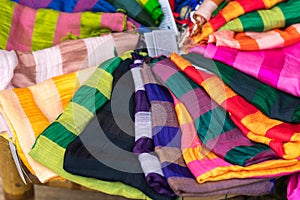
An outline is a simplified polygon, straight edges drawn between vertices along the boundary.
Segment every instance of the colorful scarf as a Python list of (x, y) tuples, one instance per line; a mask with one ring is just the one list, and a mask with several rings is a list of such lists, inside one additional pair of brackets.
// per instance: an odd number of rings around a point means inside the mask
[(0, 0), (1, 6), (0, 13), (3, 23), (0, 24), (0, 49), (17, 50), (24, 52), (43, 49), (55, 45), (64, 40), (69, 39), (88, 38), (86, 37), (98, 36), (105, 33), (109, 33), (111, 31), (118, 31), (131, 30), (134, 28), (132, 23), (127, 21), (126, 15), (122, 13), (95, 13), (89, 12), (71, 13), (67, 13), (56, 11), (49, 9), (40, 9), (36, 10), (16, 3), (13, 3), (8, 0)]
[[(216, 155), (230, 163), (243, 166), (247, 166), (267, 160), (278, 159), (278, 157), (275, 152), (271, 150), (268, 146), (252, 142), (242, 134), (242, 133), (234, 124), (231, 120), (229, 114), (222, 108), (213, 101), (210, 98), (204, 91), (181, 72), (178, 71), (168, 78), (165, 84), (180, 101), (184, 104), (191, 115), (198, 135), (201, 141), (206, 148), (214, 152)], [(155, 69), (160, 69), (159, 74), (161, 78), (163, 68), (169, 68), (173, 70), (178, 70), (174, 64), (168, 59), (166, 59), (156, 64)]]
[(197, 66), (208, 70), (214, 73), (220, 77), (227, 85), (237, 93), (244, 98), (250, 103), (256, 106), (258, 109), (271, 118), (274, 118), (283, 121), (287, 122), (300, 123), (300, 98), (283, 92), (275, 89), (269, 86), (262, 83), (256, 79), (233, 68), (227, 65), (220, 62), (211, 60), (204, 57), (198, 54), (194, 53), (190, 53), (182, 56), (193, 64)]
[(192, 38), (194, 43), (198, 43), (209, 36), (209, 34), (214, 33), (212, 32), (216, 31), (229, 21), (234, 19), (246, 13), (250, 13), (257, 10), (268, 9), (279, 3), (283, 1), (284, 0), (258, 0), (254, 1), (240, 0), (235, 0), (229, 2), (216, 16), (202, 26), (199, 27), (198, 33), (193, 36)]
[[(188, 111), (180, 113), (182, 114), (177, 113), (178, 120), (180, 125), (183, 136), (182, 137), (182, 144), (181, 146), (184, 159), (188, 167), (196, 178), (199, 183), (203, 183), (209, 181), (216, 181), (237, 178), (272, 177), (281, 176), (299, 171), (300, 162), (296, 159), (286, 160), (274, 160), (266, 161), (245, 167), (231, 164), (220, 158), (203, 146), (197, 135), (193, 120)], [(178, 72), (179, 69), (172, 68), (165, 65), (156, 65), (153, 67), (153, 71), (165, 85), (168, 81), (168, 79)], [(171, 60), (181, 66), (185, 66), (186, 62), (184, 59), (176, 54), (171, 54)], [(176, 112), (179, 110), (184, 110), (184, 104), (177, 104), (175, 108)], [(191, 87), (188, 85), (176, 84), (178, 88)], [(181, 76), (174, 75), (178, 78)]]
[(296, 0), (289, 0), (281, 3), (271, 9), (267, 10), (261, 10), (249, 13), (246, 14), (236, 19), (229, 22), (218, 30), (231, 30), (237, 32), (243, 32), (252, 31), (259, 32), (271, 30), (277, 28), (283, 28), (300, 22), (300, 15), (299, 11), (300, 7), (300, 1)]
[(227, 30), (223, 30), (215, 32), (209, 35), (208, 43), (214, 43), (218, 46), (225, 46), (237, 49), (244, 50), (259, 50), (279, 48), (285, 47), (300, 42), (300, 24), (294, 24), (284, 29), (274, 29), (269, 31), (263, 32), (244, 32), (236, 33), (233, 31)]
[(286, 47), (279, 49), (270, 50), (254, 51), (241, 51), (234, 49), (226, 47), (217, 47), (212, 44), (207, 45), (206, 47), (202, 46), (197, 46), (190, 49), (190, 52), (194, 52), (205, 56), (205, 57), (220, 61), (239, 70), (256, 78), (266, 84), (278, 89), (286, 92), (293, 95), (300, 97), (300, 71), (299, 69), (300, 59), (298, 55), (298, 51), (300, 47), (300, 41), (297, 44)]
[(151, 115), (150, 106), (146, 92), (144, 86), (141, 73), (141, 69), (145, 58), (137, 53), (135, 51), (132, 55), (134, 62), (131, 66), (131, 71), (134, 82), (135, 88), (135, 126), (135, 144), (133, 148), (133, 152), (137, 155), (149, 186), (155, 189), (158, 193), (163, 194), (170, 196), (175, 196), (173, 192), (169, 186), (166, 180), (162, 171), (162, 167), (154, 151), (153, 139), (151, 125)]
[(155, 22), (160, 23), (161, 23), (162, 19), (163, 19), (164, 15), (161, 9), (161, 6), (158, 0), (136, 0), (149, 15), (150, 13), (150, 15)]
[(73, 12), (93, 11), (94, 12), (108, 12), (115, 13), (117, 9), (111, 5), (111, 4), (104, 0), (88, 0), (90, 1), (84, 0), (63, 1), (59, 0), (42, 0), (44, 1), (36, 0), (10, 0), (18, 3), (36, 9), (43, 8), (47, 8), (60, 11), (72, 13)]
[(14, 75), (14, 70), (17, 68), (18, 64), (18, 59), (17, 55), (15, 51), (12, 51), (0, 50), (0, 72), (1, 76), (0, 81), (0, 90), (6, 89), (13, 88), (11, 81)]
[(62, 177), (79, 184), (109, 194), (121, 195), (130, 198), (147, 198), (143, 193), (133, 188), (118, 182), (109, 182), (73, 175), (63, 170), (63, 160), (66, 148), (82, 131), (94, 116), (95, 111), (104, 105), (110, 97), (113, 77), (112, 74), (119, 65), (122, 58), (116, 57), (106, 61), (98, 67), (94, 73), (90, 76), (78, 90), (66, 107), (63, 113), (43, 131), (37, 138), (29, 154), (32, 158)]
[(267, 193), (271, 190), (273, 184), (271, 181), (262, 179), (234, 179), (215, 182), (209, 182), (201, 184), (197, 183), (195, 179), (187, 167), (183, 159), (181, 151), (181, 138), (182, 134), (178, 122), (176, 113), (174, 109), (174, 103), (171, 95), (169, 91), (159, 83), (157, 81), (148, 65), (144, 65), (141, 71), (147, 95), (151, 104), (151, 109), (152, 127), (155, 149), (155, 151), (159, 157), (163, 167), (163, 171), (167, 179), (169, 184), (176, 194), (182, 196), (200, 196), (225, 195), (236, 195), (240, 194), (255, 195)]
[(171, 56), (171, 60), (186, 74), (199, 85), (202, 86), (212, 99), (230, 113), (230, 116), (234, 123), (241, 129), (245, 136), (254, 141), (268, 145), (281, 157), (287, 159), (296, 159), (300, 156), (300, 152), (298, 149), (300, 126), (299, 124), (286, 123), (275, 119), (270, 119), (255, 107), (237, 94), (220, 80), (217, 76), (195, 69), (192, 64), (177, 54), (173, 53)]
[(300, 184), (299, 186), (300, 180), (300, 174), (298, 173), (294, 173), (296, 174), (292, 174), (289, 179), (288, 183), (287, 192), (287, 199), (290, 200), (298, 200), (300, 195)]

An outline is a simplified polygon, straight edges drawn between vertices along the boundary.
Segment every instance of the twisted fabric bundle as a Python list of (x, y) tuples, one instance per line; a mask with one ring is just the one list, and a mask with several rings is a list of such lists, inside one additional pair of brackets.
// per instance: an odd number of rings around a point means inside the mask
[(133, 30), (134, 26), (131, 22), (127, 21), (126, 15), (122, 13), (94, 13), (90, 12), (70, 13), (66, 13), (48, 9), (41, 9), (35, 10), (31, 8), (5, 0), (0, 0), (1, 5), (0, 14), (3, 21), (0, 25), (0, 49), (17, 50), (24, 52), (43, 49), (55, 45), (64, 40), (69, 39), (87, 38), (88, 37), (96, 36), (113, 31)]

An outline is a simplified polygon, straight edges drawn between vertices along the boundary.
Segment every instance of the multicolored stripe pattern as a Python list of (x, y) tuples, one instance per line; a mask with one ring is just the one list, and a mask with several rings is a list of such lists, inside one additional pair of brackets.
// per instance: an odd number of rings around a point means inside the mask
[[(191, 116), (198, 135), (201, 141), (206, 148), (225, 160), (230, 163), (243, 166), (247, 166), (267, 160), (278, 159), (278, 157), (275, 152), (265, 145), (254, 143), (244, 136), (241, 131), (237, 128), (226, 111), (213, 101), (210, 98), (203, 89), (191, 80), (177, 68), (171, 60), (166, 59), (156, 64), (154, 71), (160, 75), (166, 85), (172, 92), (186, 107)], [(164, 67), (165, 68), (170, 68), (170, 70), (177, 70), (170, 76), (162, 77)]]
[(150, 15), (156, 23), (161, 23), (162, 19), (163, 19), (164, 15), (161, 9), (161, 6), (158, 0), (136, 0), (149, 15), (150, 13)]
[(0, 14), (3, 21), (0, 25), (0, 49), (17, 50), (24, 52), (39, 50), (50, 47), (64, 40), (71, 39), (85, 38), (99, 35), (113, 31), (121, 31), (134, 29), (133, 24), (127, 20), (126, 15), (122, 13), (100, 13), (102, 12), (95, 13), (89, 12), (69, 13), (61, 12), (49, 9), (40, 9), (36, 10), (16, 3), (13, 3), (7, 0), (1, 0), (0, 2), (2, 6), (0, 10)]
[[(177, 103), (175, 108), (183, 136), (182, 137), (182, 144), (181, 146), (184, 159), (188, 167), (200, 184), (209, 181), (216, 181), (230, 179), (234, 178), (273, 177), (281, 176), (299, 171), (300, 162), (296, 159), (286, 160), (280, 160), (282, 159), (266, 161), (245, 167), (231, 164), (216, 155), (203, 146), (198, 136), (195, 128), (193, 119), (185, 108), (185, 105)], [(153, 71), (158, 78), (164, 83), (174, 74), (178, 72), (179, 69), (172, 68), (160, 65), (154, 66)], [(187, 61), (178, 55), (176, 54), (171, 54), (171, 60), (176, 63), (177, 67), (187, 66)], [(180, 115), (177, 110), (182, 110)], [(182, 86), (178, 84), (177, 87)]]
[(250, 1), (252, 2), (245, 0), (234, 0), (236, 1), (231, 1), (221, 10), (219, 12), (216, 16), (199, 28), (200, 29), (197, 34), (192, 37), (194, 41), (194, 43), (198, 43), (209, 36), (212, 33), (220, 28), (225, 24), (230, 21), (246, 13), (249, 13), (257, 10), (268, 9), (279, 3), (283, 1), (284, 0), (262, 0)]
[(294, 24), (300, 23), (300, 12), (299, 14), (300, 2), (297, 0), (289, 0), (278, 4), (271, 9), (254, 11), (255, 12), (248, 13), (240, 17), (229, 22), (218, 30), (231, 30), (237, 32), (243, 32), (252, 31), (259, 32), (271, 30), (277, 28), (282, 28), (287, 27)]
[(229, 30), (223, 30), (217, 31), (209, 35), (208, 43), (213, 43), (217, 46), (224, 46), (237, 49), (248, 51), (261, 50), (279, 48), (285, 47), (300, 42), (300, 24), (299, 24), (294, 24), (284, 29), (274, 29), (269, 31), (261, 32), (239, 32), (237, 33), (233, 31)]
[(173, 192), (170, 188), (163, 174), (162, 167), (154, 150), (153, 138), (151, 124), (151, 115), (150, 106), (143, 82), (141, 71), (145, 58), (134, 51), (132, 54), (133, 60), (133, 64), (130, 65), (132, 76), (134, 81), (135, 89), (135, 144), (133, 148), (133, 152), (137, 155), (146, 178), (147, 184), (160, 194), (164, 194), (170, 196), (174, 196)]
[(67, 1), (55, 0), (45, 0), (41, 1), (37, 0), (10, 0), (17, 3), (36, 9), (42, 8), (46, 8), (60, 11), (65, 12), (70, 12), (68, 13), (77, 12), (89, 11), (98, 12), (116, 12), (117, 9), (111, 5), (111, 4), (104, 0), (71, 0)]
[(205, 57), (220, 61), (259, 80), (264, 83), (278, 89), (298, 97), (300, 97), (300, 71), (299, 69), (300, 59), (298, 55), (298, 50), (300, 47), (300, 41), (298, 43), (287, 47), (276, 49), (271, 50), (251, 51), (241, 51), (234, 49), (226, 47), (218, 47), (212, 44), (208, 44), (207, 46), (197, 46), (190, 49), (190, 52), (194, 52), (205, 56)]
[(262, 194), (269, 191), (273, 184), (269, 180), (259, 179), (234, 179), (215, 182), (209, 182), (201, 184), (197, 183), (195, 179), (187, 167), (181, 153), (181, 146), (182, 134), (178, 123), (177, 116), (175, 111), (173, 99), (169, 91), (157, 81), (149, 65), (144, 65), (141, 70), (145, 87), (151, 106), (152, 129), (154, 141), (155, 151), (157, 154), (163, 167), (163, 171), (167, 179), (169, 184), (176, 194), (182, 196), (202, 196), (223, 195), (238, 194), (257, 195), (257, 193)]
[(200, 67), (212, 72), (217, 75), (232, 89), (238, 94), (244, 98), (250, 103), (256, 106), (258, 109), (271, 118), (272, 118), (287, 122), (298, 123), (300, 122), (300, 98), (286, 93), (269, 86), (262, 83), (256, 79), (233, 68), (227, 65), (220, 62), (205, 58), (203, 56), (196, 53), (190, 53), (185, 55), (181, 55), (188, 60), (194, 65)]
[(120, 182), (109, 182), (73, 175), (66, 172), (63, 168), (63, 159), (67, 145), (75, 139), (77, 135), (81, 133), (82, 131), (93, 117), (96, 110), (103, 106), (105, 102), (110, 99), (111, 90), (113, 78), (112, 74), (119, 65), (121, 61), (121, 57), (115, 57), (108, 60), (101, 64), (92, 75), (88, 78), (71, 99), (63, 113), (43, 131), (37, 138), (29, 154), (33, 159), (45, 166), (62, 177), (79, 184), (109, 194), (121, 195), (130, 198), (136, 198), (149, 199), (143, 193), (136, 189), (123, 184)]
[(215, 75), (209, 74), (205, 72), (197, 70), (193, 67), (191, 63), (174, 53), (171, 56), (171, 60), (186, 74), (196, 83), (204, 88), (205, 90), (214, 101), (230, 113), (230, 116), (233, 121), (249, 139), (270, 146), (280, 157), (293, 160), (299, 158), (300, 154), (298, 146), (299, 141), (300, 125), (298, 124), (287, 123), (274, 119), (270, 119), (260, 111), (253, 105), (246, 101), (245, 99), (238, 95), (221, 80)]

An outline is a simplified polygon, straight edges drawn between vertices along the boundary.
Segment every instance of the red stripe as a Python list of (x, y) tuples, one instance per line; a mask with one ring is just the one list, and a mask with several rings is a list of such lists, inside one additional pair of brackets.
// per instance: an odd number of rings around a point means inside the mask
[(247, 13), (255, 10), (261, 9), (265, 9), (265, 5), (263, 1), (264, 0), (257, 0), (253, 1), (245, 0), (235, 0), (237, 3), (238, 1), (244, 10), (246, 14)]

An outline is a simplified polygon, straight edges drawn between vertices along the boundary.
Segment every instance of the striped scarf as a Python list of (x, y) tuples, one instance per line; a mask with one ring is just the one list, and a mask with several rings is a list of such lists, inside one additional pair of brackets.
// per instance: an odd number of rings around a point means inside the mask
[(271, 50), (253, 51), (240, 51), (235, 49), (224, 47), (216, 47), (215, 45), (211, 44), (205, 47), (203, 46), (197, 46), (190, 49), (191, 52), (193, 52), (204, 55), (206, 57), (214, 59), (222, 62), (234, 68), (252, 76), (252, 77), (256, 78), (266, 84), (283, 91), (296, 96), (300, 97), (300, 71), (299, 69), (300, 59), (298, 55), (298, 50), (300, 47), (300, 41), (296, 44), (283, 48)]
[(225, 46), (237, 49), (244, 50), (259, 50), (279, 48), (285, 47), (300, 42), (300, 24), (299, 24), (294, 24), (284, 29), (274, 29), (269, 31), (263, 32), (244, 32), (236, 33), (232, 31), (228, 30), (223, 30), (215, 32), (209, 35), (208, 43), (214, 43), (218, 46)]
[(145, 58), (137, 53), (132, 53), (133, 60), (134, 64), (131, 64), (131, 71), (134, 82), (135, 88), (135, 104), (136, 102), (135, 111), (135, 143), (133, 151), (137, 156), (139, 160), (145, 175), (147, 183), (150, 187), (152, 187), (159, 193), (164, 194), (170, 196), (174, 196), (174, 194), (168, 185), (163, 173), (162, 168), (157, 156), (154, 152), (153, 139), (151, 127), (151, 115), (150, 106), (143, 82), (141, 73), (141, 69)]
[(281, 157), (287, 159), (295, 159), (300, 156), (300, 152), (298, 146), (299, 139), (300, 125), (296, 124), (287, 123), (274, 119), (270, 119), (255, 107), (237, 94), (220, 80), (217, 76), (209, 74), (205, 72), (197, 70), (193, 67), (191, 63), (174, 53), (171, 56), (171, 60), (186, 74), (199, 85), (202, 86), (212, 99), (230, 113), (230, 116), (233, 121), (249, 139), (253, 140), (253, 141), (265, 144), (269, 146)]
[(144, 194), (136, 189), (123, 184), (119, 182), (108, 182), (84, 177), (76, 176), (66, 172), (63, 168), (63, 159), (67, 145), (73, 141), (82, 131), (93, 117), (96, 110), (97, 110), (104, 105), (110, 97), (113, 78), (112, 74), (119, 65), (122, 58), (116, 57), (106, 61), (97, 68), (95, 72), (91, 75), (77, 91), (68, 104), (62, 114), (43, 131), (37, 138), (29, 154), (32, 158), (57, 174), (62, 177), (79, 184), (109, 194), (121, 195), (130, 198), (147, 198)]
[(213, 18), (208, 22), (206, 23), (201, 27), (199, 27), (198, 33), (191, 38), (194, 40), (194, 43), (198, 43), (209, 36), (209, 34), (214, 33), (212, 32), (216, 31), (229, 21), (234, 19), (246, 13), (248, 13), (252, 12), (256, 10), (266, 9), (270, 8), (279, 3), (283, 1), (284, 0), (258, 0), (254, 1), (242, 0), (234, 0), (236, 1), (231, 1)]
[(84, 0), (63, 1), (59, 0), (42, 0), (44, 1), (36, 0), (10, 0), (19, 3), (26, 6), (31, 7), (35, 9), (41, 8), (45, 8), (66, 12), (70, 12), (68, 13), (75, 12), (92, 11), (95, 12), (116, 12), (116, 10), (118, 10), (105, 0), (88, 0), (90, 1)]
[(136, 0), (142, 7), (152, 18), (156, 23), (161, 23), (162, 19), (163, 19), (164, 15), (161, 9), (161, 6), (158, 0)]
[(38, 50), (50, 47), (62, 41), (62, 40), (84, 38), (96, 36), (113, 31), (133, 30), (133, 26), (131, 22), (128, 22), (126, 16), (122, 13), (95, 13), (89, 12), (71, 13), (67, 13), (56, 11), (49, 9), (40, 9), (36, 10), (16, 3), (13, 3), (8, 0), (0, 0), (1, 6), (0, 15), (3, 22), (0, 25), (0, 49), (15, 50), (26, 52), (33, 50)]
[(300, 15), (299, 11), (300, 7), (300, 1), (296, 0), (289, 0), (279, 4), (271, 9), (267, 10), (261, 10), (249, 13), (229, 22), (218, 30), (231, 30), (237, 32), (241, 32), (252, 31), (259, 32), (271, 30), (277, 28), (283, 28), (300, 22)]
[(235, 194), (233, 195), (241, 194), (254, 195), (263, 194), (269, 191), (273, 184), (269, 180), (257, 179), (234, 179), (215, 182), (209, 182), (201, 184), (197, 183), (195, 179), (187, 167), (183, 159), (181, 151), (181, 142), (182, 134), (178, 122), (176, 113), (174, 109), (174, 103), (171, 95), (169, 91), (159, 83), (157, 81), (153, 74), (151, 68), (145, 64), (141, 71), (143, 76), (143, 80), (145, 84), (147, 95), (151, 104), (152, 120), (152, 127), (155, 149), (163, 167), (163, 171), (167, 179), (169, 184), (176, 194), (182, 196), (197, 196), (228, 195)]
[[(265, 145), (254, 143), (244, 136), (241, 131), (237, 128), (231, 120), (229, 114), (222, 108), (213, 101), (210, 98), (204, 91), (181, 72), (176, 67), (169, 59), (167, 59), (156, 64), (154, 71), (157, 72), (164, 81), (166, 85), (180, 101), (184, 104), (191, 115), (198, 135), (201, 141), (205, 147), (215, 153), (216, 155), (233, 164), (244, 166), (250, 165), (264, 161), (279, 158), (270, 148)], [(166, 73), (166, 76), (162, 77), (164, 72), (163, 70), (174, 70), (172, 75)]]
[[(282, 159), (266, 161), (245, 167), (228, 163), (221, 158), (217, 156), (211, 151), (208, 150), (202, 143), (197, 135), (193, 120), (183, 104), (176, 104), (175, 111), (181, 110), (183, 112), (177, 114), (178, 119), (183, 136), (182, 137), (182, 144), (181, 146), (184, 159), (188, 167), (200, 184), (209, 181), (217, 181), (235, 178), (272, 177), (281, 176), (299, 171), (300, 162), (296, 159), (288, 160), (280, 160)], [(153, 71), (165, 85), (171, 75), (178, 73), (178, 69), (167, 67), (164, 65), (155, 65)], [(185, 62), (180, 56), (175, 54), (171, 54), (171, 60), (181, 64), (182, 67)], [(177, 85), (177, 87), (181, 87), (185, 85)]]
[(208, 70), (214, 73), (220, 77), (228, 86), (245, 99), (250, 103), (256, 106), (258, 109), (271, 118), (274, 118), (283, 121), (288, 122), (299, 123), (300, 121), (299, 114), (300, 116), (300, 98), (296, 97), (275, 89), (258, 81), (258, 80), (231, 67), (225, 64), (205, 58), (197, 53), (192, 53), (182, 56), (188, 60), (193, 64), (200, 67)]

